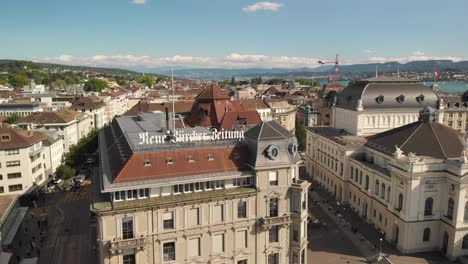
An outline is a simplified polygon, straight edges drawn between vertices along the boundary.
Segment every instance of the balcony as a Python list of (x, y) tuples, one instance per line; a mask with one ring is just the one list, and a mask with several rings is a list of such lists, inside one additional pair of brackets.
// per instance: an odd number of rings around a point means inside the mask
[(309, 182), (305, 180), (301, 180), (293, 179), (292, 187), (296, 189), (298, 189), (302, 191), (303, 190), (307, 189), (310, 185), (310, 183)]
[(112, 252), (120, 251), (128, 249), (139, 249), (143, 248), (146, 244), (146, 238), (132, 238), (134, 239), (118, 240), (110, 241), (109, 244), (109, 250)]
[(274, 226), (282, 225), (286, 225), (291, 223), (291, 220), (290, 215), (284, 214), (286, 215), (274, 217), (266, 217), (259, 219), (259, 225), (266, 229), (267, 228)]

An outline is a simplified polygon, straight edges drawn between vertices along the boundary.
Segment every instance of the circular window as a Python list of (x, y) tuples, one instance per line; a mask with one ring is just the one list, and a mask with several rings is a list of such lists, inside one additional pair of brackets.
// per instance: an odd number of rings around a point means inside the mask
[(294, 142), (292, 142), (289, 146), (289, 150), (290, 152), (293, 156), (297, 154), (298, 150), (298, 145)]
[(234, 153), (233, 156), (234, 159), (236, 160), (240, 158), (240, 154), (238, 153)]
[(279, 148), (275, 145), (269, 145), (266, 149), (266, 155), (269, 159), (274, 160), (278, 157), (279, 153)]
[(418, 95), (420, 96), (416, 97), (417, 102), (420, 103), (424, 102), (424, 95)]
[(397, 97), (396, 100), (397, 102), (401, 104), (402, 103), (404, 102), (405, 98), (405, 96), (403, 95), (401, 95)]
[(376, 102), (380, 104), (384, 102), (384, 97), (385, 96), (381, 95), (376, 98)]

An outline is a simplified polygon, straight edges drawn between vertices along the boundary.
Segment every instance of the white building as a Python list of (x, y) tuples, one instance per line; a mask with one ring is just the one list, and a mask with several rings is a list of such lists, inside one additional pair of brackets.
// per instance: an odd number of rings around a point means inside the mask
[(106, 105), (103, 100), (96, 96), (93, 95), (89, 96), (83, 96), (79, 97), (75, 100), (70, 108), (71, 110), (83, 113), (86, 113), (92, 116), (92, 120), (91, 124), (94, 128), (99, 129), (109, 122), (108, 121)]
[(69, 110), (61, 110), (63, 111), (43, 112), (39, 112), (31, 114), (23, 118), (16, 124), (21, 128), (28, 130), (39, 129), (43, 128), (52, 131), (56, 131), (63, 139), (65, 153), (69, 153), (69, 148), (77, 143), (79, 139), (78, 134), (78, 128), (76, 116), (80, 114)]
[(0, 195), (7, 194), (21, 194), (28, 191), (45, 182), (46, 178), (45, 169), (46, 162), (44, 152), (47, 148), (42, 144), (46, 136), (41, 133), (22, 130), (14, 128), (0, 128)]
[(350, 85), (342, 90), (337, 97), (336, 103), (333, 108), (332, 119), (332, 126), (338, 129), (344, 129), (348, 132), (355, 135), (364, 136), (375, 134), (397, 127), (418, 121), (419, 111), (426, 106), (430, 106), (435, 109), (438, 107), (438, 98), (434, 91), (430, 88), (410, 79), (395, 77), (376, 77), (374, 78), (351, 82)]

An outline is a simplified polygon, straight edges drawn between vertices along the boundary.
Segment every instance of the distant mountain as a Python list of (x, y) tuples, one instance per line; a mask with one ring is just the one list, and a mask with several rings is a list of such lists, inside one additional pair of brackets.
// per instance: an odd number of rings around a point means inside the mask
[[(300, 76), (317, 77), (325, 77), (329, 74), (333, 73), (333, 65), (324, 65), (316, 68), (298, 68), (294, 69), (276, 68), (258, 68), (236, 69), (231, 69), (213, 68), (209, 69), (197, 68), (193, 69), (187, 68), (174, 69), (174, 75), (180, 78), (187, 77), (194, 79), (207, 79), (218, 80), (229, 79), (234, 76), (239, 79), (260, 76), (271, 77), (292, 78)], [(448, 60), (430, 60), (426, 61), (414, 61), (406, 63), (393, 62), (345, 65), (340, 65), (340, 73), (371, 73), (375, 72), (377, 67), (379, 72), (396, 72), (399, 67), (399, 71), (417, 71), (421, 72), (442, 71), (455, 71), (468, 72), (468, 61), (455, 62)], [(171, 75), (170, 69), (148, 69), (147, 72), (155, 72), (160, 74)]]

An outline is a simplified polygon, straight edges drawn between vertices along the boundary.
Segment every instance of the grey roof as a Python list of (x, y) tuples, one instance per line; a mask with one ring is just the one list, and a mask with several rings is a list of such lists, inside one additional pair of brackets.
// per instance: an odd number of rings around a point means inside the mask
[(427, 156), (441, 159), (460, 158), (464, 148), (461, 138), (461, 133), (451, 128), (441, 124), (433, 122), (424, 122), (419, 121), (384, 132), (369, 137), (366, 146), (370, 147), (388, 154), (392, 154), (396, 151), (396, 147), (400, 148), (406, 156), (410, 152), (419, 156)]
[[(421, 108), (427, 105), (435, 108), (437, 105), (438, 98), (435, 92), (429, 87), (410, 79), (397, 77), (376, 77), (374, 78), (366, 79), (359, 81), (352, 82), (340, 92), (337, 98), (336, 106), (338, 107), (356, 110), (361, 99), (364, 110), (365, 109), (372, 109), (405, 108)], [(383, 101), (379, 103), (376, 99), (380, 96), (383, 96)], [(397, 101), (400, 96), (404, 96), (404, 100)], [(422, 96), (423, 100), (420, 99)]]
[(287, 139), (293, 137), (294, 137), (294, 135), (283, 127), (274, 121), (269, 121), (267, 122), (263, 122), (261, 123), (249, 130), (245, 133), (245, 137), (249, 137), (255, 139), (259, 141), (272, 140), (276, 140)]

